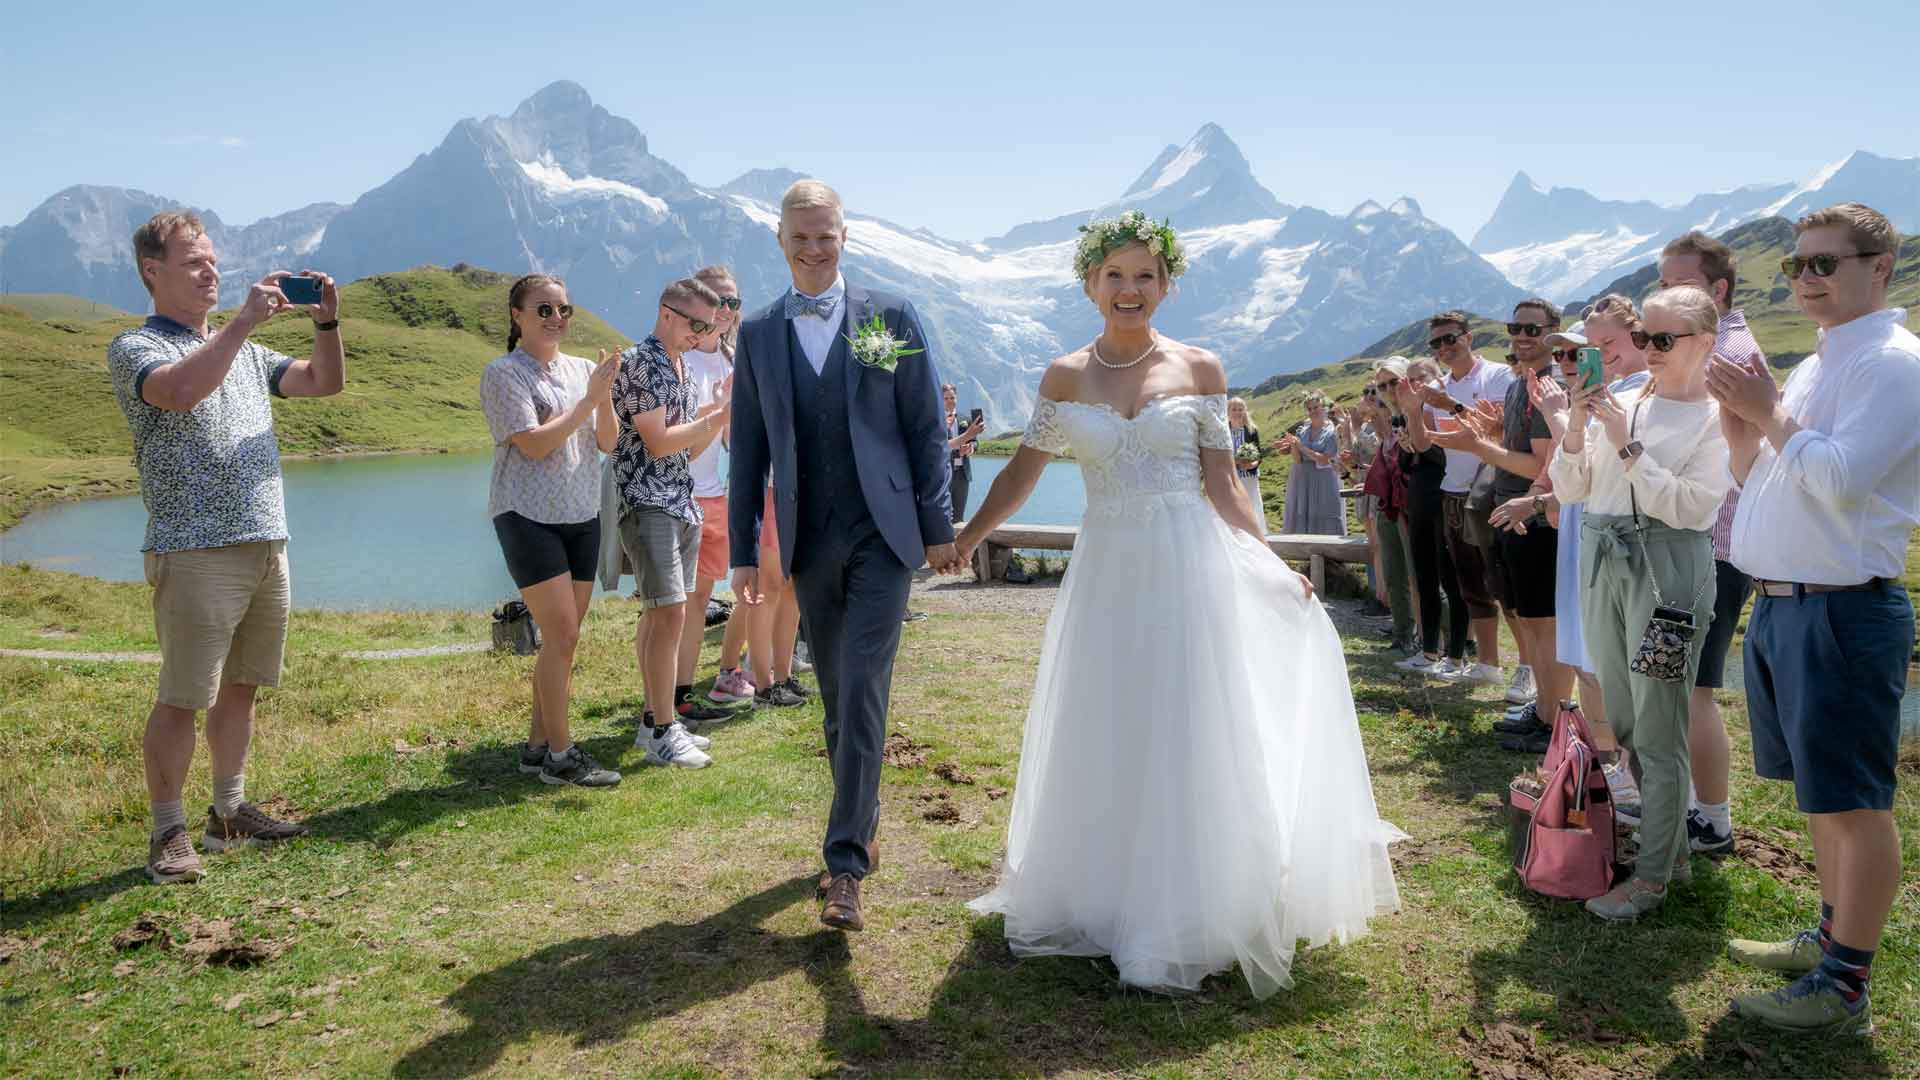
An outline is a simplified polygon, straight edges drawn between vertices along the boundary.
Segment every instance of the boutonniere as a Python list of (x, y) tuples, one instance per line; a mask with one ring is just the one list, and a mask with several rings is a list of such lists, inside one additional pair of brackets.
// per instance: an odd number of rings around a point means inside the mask
[(894, 336), (885, 325), (882, 316), (876, 315), (869, 321), (859, 325), (856, 335), (846, 338), (857, 361), (865, 366), (891, 372), (895, 370), (899, 361), (906, 357), (924, 352), (924, 349), (908, 349), (906, 340)]

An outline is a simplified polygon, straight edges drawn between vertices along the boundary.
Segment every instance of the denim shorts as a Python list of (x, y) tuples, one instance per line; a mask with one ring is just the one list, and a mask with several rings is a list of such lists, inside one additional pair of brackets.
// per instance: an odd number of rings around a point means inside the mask
[(1755, 599), (1744, 647), (1745, 682), (1756, 772), (1764, 778), (1793, 781), (1799, 810), (1809, 814), (1892, 809), (1896, 783), (1902, 704), (1915, 633), (1914, 612), (1905, 590), (1896, 583), (1874, 591), (1818, 593)]

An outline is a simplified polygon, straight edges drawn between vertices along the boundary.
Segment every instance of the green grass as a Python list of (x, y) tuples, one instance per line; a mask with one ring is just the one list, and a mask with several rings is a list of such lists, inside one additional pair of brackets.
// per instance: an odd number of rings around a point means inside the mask
[(121, 317), (131, 314), (110, 305), (67, 294), (51, 293), (0, 293), (0, 307), (12, 308), (33, 318), (51, 322), (59, 321), (78, 322)]
[[(1487, 737), (1493, 702), (1398, 675), (1372, 640), (1346, 643), (1381, 813), (1415, 837), (1395, 850), (1404, 908), (1359, 942), (1300, 954), (1294, 989), (1257, 1003), (1234, 974), (1180, 1000), (1123, 991), (1102, 961), (1015, 961), (994, 918), (973, 917), (962, 905), (990, 886), (1004, 836), (1024, 714), (1044, 617), (980, 613), (959, 588), (916, 599), (934, 618), (905, 627), (891, 727), (928, 746), (926, 766), (884, 770), (883, 865), (869, 881), (869, 931), (849, 938), (820, 929), (810, 888), (829, 790), (816, 706), (743, 718), (714, 732), (716, 766), (696, 773), (640, 769), (631, 746), (633, 605), (599, 600), (584, 635), (573, 715), (582, 742), (628, 776), (620, 788), (595, 793), (545, 787), (513, 772), (510, 755), (523, 733), (529, 660), (479, 655), (378, 664), (333, 655), (359, 634), (467, 640), (482, 631), (463, 615), (297, 617), (284, 687), (263, 695), (248, 790), (305, 818), (314, 835), (273, 850), (212, 857), (210, 877), (193, 887), (149, 887), (139, 873), (146, 827), (139, 744), (152, 667), (0, 659), (3, 908), (0, 912), (0, 1075), (594, 1075), (1041, 1074), (1175, 1076), (1906, 1076), (1920, 1053), (1914, 945), (1920, 886), (1905, 884), (1874, 973), (1879, 1034), (1871, 1041), (1794, 1041), (1728, 1019), (1726, 997), (1776, 982), (1724, 960), (1726, 937), (1779, 935), (1808, 921), (1818, 894), (1806, 875), (1736, 859), (1708, 865), (1641, 924), (1617, 928), (1520, 891), (1507, 868), (1499, 793), (1520, 763)], [(73, 626), (92, 641), (141, 644), (147, 591), (20, 568), (0, 574), (0, 629)], [(1789, 791), (1751, 778), (1739, 696), (1728, 695), (1739, 823), (1747, 832), (1808, 853)], [(187, 947), (193, 921), (219, 919), (279, 952), (246, 970), (199, 962)], [(175, 942), (121, 952), (110, 939), (149, 911)], [(1914, 859), (1920, 806), (1909, 784), (1896, 805)], [(944, 796), (959, 822), (924, 821), (919, 796)], [(187, 784), (196, 811), (210, 784), (201, 752)], [(930, 767), (950, 760), (977, 778), (972, 786), (946, 783)], [(1520, 1061), (1512, 1033), (1536, 1043)]]

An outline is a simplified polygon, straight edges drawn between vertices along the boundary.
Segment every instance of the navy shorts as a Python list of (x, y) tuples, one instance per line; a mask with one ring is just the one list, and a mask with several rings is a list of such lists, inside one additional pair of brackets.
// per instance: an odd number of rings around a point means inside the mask
[(1725, 666), (1738, 622), (1752, 588), (1750, 577), (1727, 561), (1715, 560), (1716, 591), (1712, 622), (1705, 637), (1698, 673), (1694, 684), (1696, 688), (1720, 689), (1724, 687)]
[(551, 524), (534, 521), (509, 510), (496, 516), (493, 522), (509, 572), (517, 588), (523, 589), (563, 574), (569, 574), (574, 582), (588, 582), (594, 580), (598, 559), (600, 532), (597, 518), (578, 523)]
[(1794, 781), (1798, 808), (1805, 813), (1834, 813), (1893, 808), (1903, 699), (1915, 632), (1913, 608), (1904, 589), (1893, 583), (1877, 591), (1820, 593), (1778, 598), (1762, 596), (1755, 601), (1744, 646), (1746, 693), (1756, 772), (1765, 778)]

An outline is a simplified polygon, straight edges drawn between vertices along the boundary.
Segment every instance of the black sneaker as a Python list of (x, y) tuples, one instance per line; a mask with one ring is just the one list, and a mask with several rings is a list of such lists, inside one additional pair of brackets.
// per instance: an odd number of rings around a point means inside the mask
[(1528, 735), (1538, 731), (1550, 732), (1550, 728), (1543, 723), (1534, 705), (1529, 703), (1516, 716), (1495, 721), (1492, 726), (1495, 732), (1513, 735)]
[(721, 722), (732, 718), (732, 711), (717, 708), (701, 701), (697, 696), (682, 702), (676, 707), (676, 715), (685, 724), (690, 725)]
[(806, 704), (806, 699), (793, 691), (787, 682), (778, 682), (769, 687), (757, 690), (753, 698), (755, 707), (777, 707), (781, 708), (798, 706)]
[(1690, 808), (1687, 815), (1686, 824), (1691, 852), (1713, 858), (1722, 858), (1734, 852), (1735, 839), (1731, 829), (1723, 836), (1703, 814)]
[(576, 744), (557, 759), (548, 752), (539, 775), (541, 781), (546, 784), (591, 787), (612, 787), (620, 782), (621, 774), (603, 767), (588, 755)]
[(797, 676), (790, 675), (781, 685), (785, 686), (788, 690), (803, 700), (810, 698), (814, 691), (807, 687), (798, 680)]
[(1534, 734), (1508, 736), (1502, 739), (1500, 745), (1508, 751), (1536, 754), (1544, 754), (1550, 742), (1550, 731), (1541, 730)]
[(530, 743), (524, 743), (519, 753), (518, 769), (520, 773), (527, 775), (538, 775), (543, 769), (548, 747), (544, 744), (535, 745)]

